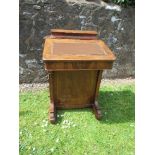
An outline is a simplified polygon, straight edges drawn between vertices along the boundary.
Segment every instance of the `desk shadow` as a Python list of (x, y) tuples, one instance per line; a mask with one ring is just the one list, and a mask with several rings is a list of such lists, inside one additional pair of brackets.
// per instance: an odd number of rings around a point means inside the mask
[(135, 120), (135, 95), (132, 91), (128, 90), (120, 91), (108, 91), (100, 90), (99, 99), (99, 103), (102, 109), (103, 117), (100, 121), (102, 123), (119, 123), (130, 122), (134, 122)]
[[(108, 124), (117, 123), (134, 122), (135, 120), (135, 94), (131, 91), (127, 90), (119, 91), (108, 91), (100, 90), (99, 95), (99, 105), (100, 105), (103, 116), (101, 120), (100, 121), (99, 119), (100, 123)], [(82, 109), (58, 110), (58, 114), (63, 114), (66, 112), (71, 112), (69, 111), (76, 112), (91, 112), (93, 111), (89, 108), (86, 108)], [(56, 119), (60, 124), (63, 118), (61, 117), (60, 117)]]

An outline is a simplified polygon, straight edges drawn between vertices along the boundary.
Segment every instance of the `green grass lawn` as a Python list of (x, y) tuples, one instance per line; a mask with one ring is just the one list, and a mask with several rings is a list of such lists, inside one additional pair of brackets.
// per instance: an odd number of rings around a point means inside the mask
[(104, 116), (101, 121), (96, 120), (93, 113), (91, 109), (69, 110), (64, 110), (58, 111), (58, 120), (56, 125), (51, 125), (48, 121), (49, 94), (47, 89), (45, 90), (33, 92), (26, 92), (20, 93), (20, 132), (19, 130), (20, 137), (19, 141), (20, 155), (51, 155), (95, 155), (134, 155), (134, 134), (135, 130), (134, 123), (134, 111), (135, 107), (134, 103), (135, 99), (134, 90), (134, 84), (106, 84), (104, 87), (100, 88), (99, 102), (103, 112)]

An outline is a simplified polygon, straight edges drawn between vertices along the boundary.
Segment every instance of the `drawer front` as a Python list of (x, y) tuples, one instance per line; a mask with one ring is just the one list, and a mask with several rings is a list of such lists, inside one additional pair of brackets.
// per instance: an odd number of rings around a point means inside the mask
[(46, 70), (50, 71), (65, 70), (96, 70), (111, 69), (112, 67), (113, 61), (74, 61), (70, 62), (72, 61), (68, 62), (59, 62), (55, 61), (57, 62), (45, 62), (45, 66)]

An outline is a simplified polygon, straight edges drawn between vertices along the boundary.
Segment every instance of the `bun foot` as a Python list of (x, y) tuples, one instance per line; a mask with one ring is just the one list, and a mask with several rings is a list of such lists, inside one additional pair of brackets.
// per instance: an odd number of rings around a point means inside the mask
[(51, 112), (50, 114), (49, 112), (49, 119), (50, 123), (55, 124), (56, 122), (56, 120), (55, 113)]

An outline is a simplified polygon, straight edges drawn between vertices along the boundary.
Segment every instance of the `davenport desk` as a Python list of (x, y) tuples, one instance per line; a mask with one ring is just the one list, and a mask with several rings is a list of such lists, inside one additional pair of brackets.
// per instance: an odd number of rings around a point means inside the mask
[(104, 69), (111, 69), (113, 63), (115, 59), (114, 55), (105, 43), (97, 38), (97, 33), (94, 31), (67, 30), (58, 29), (52, 29), (50, 35), (45, 37), (45, 40), (43, 54), (43, 59), (45, 68), (48, 72), (49, 76), (50, 105), (49, 112), (49, 119), (51, 123), (56, 123), (56, 113), (57, 109), (85, 108), (88, 107), (92, 108), (96, 118), (100, 119), (102, 115), (98, 103), (97, 99), (99, 91), (100, 82), (102, 77), (102, 73)]

